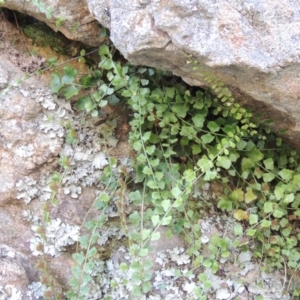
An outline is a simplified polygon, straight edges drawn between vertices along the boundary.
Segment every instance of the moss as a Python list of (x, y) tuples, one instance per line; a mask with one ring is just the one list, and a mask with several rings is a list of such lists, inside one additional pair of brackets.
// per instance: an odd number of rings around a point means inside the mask
[(52, 48), (56, 52), (70, 56), (77, 55), (80, 50), (78, 42), (74, 42), (69, 40), (64, 36), (60, 33), (54, 31), (45, 24), (41, 22), (34, 22), (36, 23), (26, 25), (22, 28), (24, 33), (27, 37), (32, 39), (34, 45)]

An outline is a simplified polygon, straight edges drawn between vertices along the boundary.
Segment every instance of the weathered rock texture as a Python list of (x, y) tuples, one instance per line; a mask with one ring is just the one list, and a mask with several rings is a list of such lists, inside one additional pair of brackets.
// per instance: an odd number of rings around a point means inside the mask
[[(85, 1), (77, 0), (72, 1), (58, 0), (51, 0), (35, 1), (41, 5), (33, 5), (34, 1), (10, 0), (1, 4), (0, 7), (5, 7), (32, 16), (41, 21), (46, 23), (55, 31), (60, 31), (69, 39), (80, 41), (91, 46), (100, 45), (98, 44), (104, 40), (100, 36), (101, 29), (98, 22), (94, 18), (89, 11), (86, 5)], [(57, 20), (63, 20), (59, 27), (55, 25)], [(47, 14), (48, 11), (50, 15)]]
[[(193, 71), (186, 64), (186, 59), (183, 52), (194, 55), (200, 63), (204, 65), (223, 80), (231, 89), (235, 96), (246, 105), (252, 107), (257, 111), (274, 120), (276, 128), (288, 128), (287, 137), (299, 147), (300, 143), (300, 19), (299, 2), (294, 0), (249, 0), (245, 1), (235, 0), (174, 0), (170, 1), (158, 0), (133, 0), (129, 1), (111, 0), (109, 5), (111, 21), (110, 25), (111, 37), (114, 44), (128, 60), (135, 64), (148, 65), (171, 71), (193, 85), (204, 85), (197, 72)], [(103, 14), (98, 12), (105, 1), (86, 0), (98, 22), (102, 22)]]

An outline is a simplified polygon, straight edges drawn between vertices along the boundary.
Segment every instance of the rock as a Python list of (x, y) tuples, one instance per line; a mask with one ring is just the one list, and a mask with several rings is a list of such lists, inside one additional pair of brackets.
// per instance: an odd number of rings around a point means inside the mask
[[(39, 299), (47, 287), (41, 284), (43, 272), (43, 267), (36, 267), (37, 260), (43, 253), (39, 247), (42, 243), (48, 262), (47, 276), (53, 276), (58, 292), (63, 288), (67, 289), (68, 282), (72, 275), (71, 268), (74, 264), (71, 254), (76, 251), (75, 243), (78, 238), (79, 228), (85, 220), (99, 217), (99, 210), (92, 208), (94, 202), (99, 196), (104, 188), (103, 184), (99, 181), (99, 177), (107, 163), (108, 156), (102, 147), (103, 139), (97, 127), (88, 117), (86, 121), (89, 126), (83, 126), (83, 116), (73, 112), (70, 102), (51, 94), (48, 87), (50, 79), (46, 74), (40, 77), (34, 74), (24, 80), (25, 73), (20, 70), (22, 66), (15, 60), (10, 61), (6, 52), (1, 58), (0, 78), (5, 78), (3, 88), (0, 92), (0, 208), (0, 299)], [(50, 201), (52, 192), (49, 186), (51, 179), (56, 170), (64, 175), (57, 196), (59, 205), (55, 207), (51, 206)], [(47, 200), (50, 205), (51, 221), (44, 227), (46, 240), (42, 239), (38, 230), (43, 223), (44, 206)], [(69, 126), (77, 130), (78, 142), (77, 146), (66, 143), (65, 140)], [(19, 260), (3, 260), (1, 249), (7, 245)], [(59, 155), (69, 159), (70, 166), (64, 173), (58, 164)], [(111, 234), (117, 235), (118, 242), (124, 235), (118, 226)], [(107, 214), (111, 216), (118, 216), (114, 203), (108, 210)], [(129, 145), (124, 142), (123, 148), (128, 149)], [(25, 53), (22, 60), (28, 60)], [(114, 171), (119, 172), (117, 164)]]
[[(1, 143), (0, 156), (0, 191), (1, 193), (0, 206), (13, 199), (16, 194), (16, 184), (22, 180), (23, 176), (35, 173), (39, 166), (52, 161), (60, 153), (62, 141), (61, 137), (50, 138), (48, 134), (40, 128), (45, 116), (42, 111), (42, 107), (39, 102), (44, 101), (50, 105), (51, 101), (51, 97), (50, 92), (39, 89), (40, 85), (40, 81), (36, 79), (36, 81), (31, 80), (22, 85), (22, 87), (14, 86), (14, 82), (10, 81), (10, 86), (8, 90), (0, 96), (0, 139)], [(1, 62), (10, 78), (21, 78), (25, 75), (18, 70), (15, 66), (3, 57)]]
[[(48, 0), (44, 1), (35, 1), (40, 4), (35, 6), (34, 1), (23, 1), (14, 0), (10, 1), (5, 1), (0, 5), (9, 9), (18, 11), (34, 17), (39, 20), (46, 23), (49, 26), (55, 31), (60, 31), (69, 39), (80, 41), (91, 46), (98, 46), (104, 39), (100, 37), (101, 29), (97, 21), (93, 18), (86, 5), (85, 1), (76, 0), (74, 1), (68, 1), (60, 0), (52, 1)], [(60, 26), (56, 26), (56, 21), (62, 20)]]
[(0, 89), (5, 89), (7, 87), (8, 81), (8, 73), (2, 65), (0, 62)]
[(5, 245), (0, 245), (0, 299), (5, 296), (11, 298), (3, 298), (6, 299), (21, 299), (28, 300), (32, 299), (25, 292), (30, 281), (38, 280), (38, 275), (34, 268), (33, 264), (23, 255), (14, 251), (13, 249)]
[[(227, 1), (223, 0), (215, 1), (180, 0), (166, 1), (136, 0), (126, 1), (110, 1), (110, 26), (111, 38), (114, 44), (128, 60), (135, 64), (146, 65), (170, 71), (181, 77), (189, 84), (203, 86), (204, 84), (197, 71), (193, 71), (186, 63), (185, 53), (194, 55), (201, 64), (205, 65), (208, 70), (220, 77), (223, 82), (230, 87), (235, 97), (247, 106), (269, 118), (274, 120), (276, 129), (287, 129), (286, 137), (300, 148), (300, 108), (299, 104), (300, 96), (300, 13), (297, 2), (288, 0), (259, 1), (255, 0), (241, 1), (233, 0)], [(101, 8), (104, 4), (91, 0), (87, 0), (88, 5), (97, 20), (102, 23), (103, 16)]]
[[(88, 0), (86, 3), (78, 0), (70, 2), (58, 0), (54, 3), (48, 0), (39, 6), (28, 0), (23, 3), (13, 0), (5, 2), (2, 6), (28, 14), (46, 23), (56, 31), (60, 31), (69, 38), (94, 46), (98, 45), (104, 40), (100, 36), (99, 22), (110, 29), (111, 37), (114, 44), (128, 60), (135, 64), (152, 66), (165, 70), (171, 71), (182, 78), (191, 85), (206, 86), (199, 74), (186, 64), (186, 54), (191, 54), (204, 66), (223, 81), (231, 90), (235, 98), (245, 106), (261, 114), (264, 119), (272, 119), (274, 123), (273, 128), (277, 130), (286, 129), (285, 137), (296, 146), (300, 148), (300, 109), (298, 105), (300, 94), (300, 57), (300, 28), (299, 21), (300, 13), (296, 2), (289, 0), (262, 1), (252, 0), (245, 2), (234, 0), (207, 1), (185, 0), (162, 1), (146, 0), (104, 0), (100, 1)], [(54, 23), (61, 18), (65, 18), (60, 27)], [(0, 79), (0, 86), (5, 84), (5, 77)]]

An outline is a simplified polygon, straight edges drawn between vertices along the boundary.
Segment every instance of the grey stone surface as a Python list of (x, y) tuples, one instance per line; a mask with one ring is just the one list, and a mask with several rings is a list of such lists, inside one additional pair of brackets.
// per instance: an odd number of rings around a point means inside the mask
[(8, 82), (9, 78), (8, 77), (8, 73), (5, 68), (1, 63), (0, 61), (0, 89), (3, 89), (7, 87)]

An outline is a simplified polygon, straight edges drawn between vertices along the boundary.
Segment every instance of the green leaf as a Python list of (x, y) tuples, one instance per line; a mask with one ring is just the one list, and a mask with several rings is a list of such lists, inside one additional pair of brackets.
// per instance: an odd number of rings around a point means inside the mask
[(140, 248), (139, 256), (143, 257), (147, 255), (149, 251), (147, 248), (142, 248), (141, 250)]
[(143, 141), (145, 142), (149, 140), (151, 136), (151, 131), (146, 131), (148, 132), (144, 132), (142, 138)]
[(217, 171), (213, 170), (215, 171), (207, 170), (205, 173), (204, 180), (206, 181), (210, 181), (216, 178), (217, 176)]
[(177, 198), (173, 204), (173, 207), (176, 208), (180, 207), (183, 201), (182, 197), (178, 197), (180, 198)]
[(96, 223), (98, 223), (94, 220), (90, 220), (84, 223), (84, 227), (91, 231), (96, 227)]
[(298, 175), (294, 175), (292, 182), (293, 184), (299, 188), (300, 188), (300, 174), (296, 174)]
[(91, 111), (94, 107), (94, 104), (91, 98), (89, 97), (91, 96), (82, 96), (84, 97), (80, 97), (77, 102), (76, 105), (78, 109), (87, 111), (87, 112)]
[(149, 81), (150, 80), (145, 79), (141, 79), (141, 81), (140, 81), (142, 85), (143, 86), (144, 86), (148, 85)]
[(285, 214), (286, 216), (286, 213), (283, 209), (279, 208), (275, 209), (275, 210), (273, 214), (273, 216), (277, 218), (282, 218)]
[(298, 194), (297, 194), (294, 201), (291, 206), (294, 208), (299, 208), (300, 204), (300, 195)]
[(197, 134), (197, 133), (193, 127), (189, 126), (183, 126), (185, 125), (181, 126), (180, 136), (184, 136), (188, 137), (189, 140), (195, 139), (195, 138)]
[(289, 236), (291, 232), (291, 228), (285, 228), (281, 230), (281, 232), (283, 236), (288, 237)]
[(107, 75), (106, 75), (109, 81), (112, 81), (115, 77), (115, 75), (111, 72), (107, 72)]
[(138, 155), (136, 159), (137, 159), (137, 161), (141, 163), (145, 163), (147, 160), (147, 158), (145, 154), (142, 153)]
[(152, 175), (152, 169), (147, 166), (145, 166), (142, 171), (145, 175)]
[(64, 76), (62, 78), (62, 83), (67, 84), (72, 84), (75, 79), (77, 75), (78, 71), (71, 66), (68, 65), (63, 68)]
[(155, 172), (154, 175), (156, 179), (156, 180), (161, 181), (163, 179), (164, 175), (164, 173), (160, 172)]
[(191, 169), (186, 169), (183, 173), (183, 178), (186, 182), (191, 183), (193, 183), (195, 181), (196, 177), (196, 172)]
[(274, 168), (274, 162), (272, 158), (268, 158), (263, 161), (263, 162), (265, 166), (265, 168), (269, 170), (273, 170)]
[(221, 253), (221, 257), (226, 258), (230, 256), (231, 254), (231, 252), (227, 251)]
[(252, 225), (259, 223), (258, 222), (258, 215), (256, 214), (250, 214), (249, 219), (249, 224)]
[(293, 202), (295, 198), (293, 193), (289, 193), (291, 194), (287, 194), (284, 198), (283, 202), (285, 203), (289, 203)]
[(249, 236), (254, 236), (256, 233), (256, 229), (249, 228), (251, 229), (247, 230), (246, 235)]
[(215, 136), (214, 136), (209, 133), (207, 134), (205, 134), (201, 136), (201, 140), (202, 140), (204, 144), (208, 144), (212, 142), (215, 138)]
[(171, 109), (177, 116), (181, 118), (185, 118), (187, 113), (189, 110), (190, 109), (188, 105), (178, 104), (174, 104), (171, 108)]
[(132, 144), (134, 145), (132, 145), (135, 151), (139, 151), (142, 147), (142, 145), (141, 141), (137, 141)]
[(151, 241), (155, 241), (159, 239), (160, 239), (160, 235), (161, 237), (160, 232), (155, 232), (153, 233), (152, 233), (151, 237)]
[[(234, 227), (234, 234), (237, 236), (239, 236), (243, 234), (243, 226), (242, 228), (241, 224), (236, 224)], [(249, 219), (250, 221), (251, 216), (251, 214)]]
[(238, 150), (242, 150), (247, 146), (247, 142), (243, 140), (240, 140), (237, 144), (237, 148)]
[(172, 216), (166, 216), (168, 217), (164, 217), (162, 220), (162, 224), (163, 226), (168, 225), (169, 225), (172, 219)]
[(143, 229), (141, 233), (142, 237), (142, 240), (146, 240), (150, 235), (151, 234), (151, 230), (149, 229)]
[(109, 195), (105, 193), (101, 193), (100, 197), (99, 195), (99, 200), (100, 200), (105, 203), (108, 203), (110, 199), (110, 196)]
[(255, 166), (255, 162), (252, 160), (248, 158), (243, 158), (241, 164), (241, 166), (243, 171), (253, 168)]
[(152, 159), (151, 161), (150, 159), (150, 164), (153, 168), (154, 167), (158, 166), (160, 161), (158, 160), (160, 159)]
[(211, 269), (213, 273), (213, 274), (217, 272), (219, 268), (218, 266), (218, 262), (217, 261), (213, 261), (212, 264)]
[(126, 263), (122, 262), (121, 264), (120, 262), (120, 270), (124, 272), (126, 272), (128, 269), (128, 265)]
[(276, 176), (272, 173), (265, 173), (264, 172), (263, 177), (264, 182), (271, 182), (275, 177)]
[(235, 189), (231, 194), (231, 197), (235, 200), (240, 202), (244, 200), (244, 193), (242, 189), (241, 188), (237, 188), (239, 189)]
[(222, 127), (222, 131), (224, 131), (228, 136), (229, 137), (233, 137), (235, 133), (235, 127), (232, 126), (227, 124), (223, 129)]
[(99, 49), (99, 55), (101, 56), (106, 55), (110, 56), (111, 55), (109, 49), (107, 45), (102, 45)]
[(173, 99), (175, 95), (175, 88), (173, 87), (166, 87), (165, 90), (165, 95), (170, 98)]
[(78, 94), (80, 90), (74, 85), (70, 85), (70, 86), (65, 87), (61, 89), (62, 94), (67, 98), (65, 99), (69, 99), (74, 96)]
[(272, 223), (271, 222), (271, 221), (264, 219), (261, 223), (261, 227), (265, 228), (266, 227), (270, 227)]
[(89, 249), (86, 255), (88, 259), (89, 259), (97, 254), (97, 249), (94, 247), (93, 247)]
[(223, 196), (218, 202), (217, 207), (223, 210), (225, 210), (229, 212), (232, 211), (232, 202), (233, 204), (232, 200), (229, 199)]
[(174, 113), (168, 112), (164, 112), (163, 116), (161, 117), (163, 117), (163, 121), (167, 123), (176, 123), (178, 120)]
[(147, 183), (147, 186), (152, 189), (158, 189), (159, 187), (158, 182), (157, 182), (153, 180), (149, 180)]
[(151, 218), (151, 220), (153, 224), (153, 226), (156, 226), (160, 221), (160, 217), (157, 215), (153, 215)]
[(197, 114), (193, 117), (192, 118), (193, 122), (197, 129), (198, 129), (202, 128), (206, 117), (205, 115)]
[(247, 211), (239, 209), (237, 209), (234, 213), (233, 215), (235, 219), (237, 219), (239, 221), (248, 219), (248, 215)]
[(205, 172), (213, 167), (213, 162), (205, 155), (200, 159), (198, 160), (197, 165), (199, 168), (200, 166), (201, 172)]
[(274, 211), (274, 203), (270, 202), (266, 202), (265, 204), (264, 202), (264, 211), (266, 214), (271, 213)]
[(240, 156), (237, 152), (231, 151), (230, 150), (229, 156), (229, 160), (230, 158), (231, 162), (236, 162)]
[(245, 202), (248, 203), (249, 203), (255, 200), (257, 197), (253, 192), (252, 188), (248, 188), (247, 192), (245, 194)]
[(219, 131), (220, 127), (216, 122), (212, 121), (208, 122), (207, 126), (211, 132), (214, 132), (212, 133)]
[(257, 162), (263, 159), (263, 155), (264, 157), (263, 153), (258, 150), (259, 149), (253, 148), (252, 150), (247, 152), (247, 155), (252, 161)]
[(206, 260), (203, 262), (203, 266), (207, 268), (210, 268), (212, 264), (212, 261), (210, 260)]
[(201, 151), (201, 145), (199, 144), (192, 144), (192, 147), (191, 145), (193, 155), (196, 155), (200, 153)]
[(89, 246), (90, 236), (88, 235), (82, 235), (84, 236), (80, 236), (79, 239), (80, 244), (82, 248), (87, 249)]
[(219, 156), (217, 160), (217, 166), (223, 167), (225, 169), (229, 169), (231, 166), (231, 160), (226, 156)]
[(78, 253), (74, 253), (72, 256), (78, 265), (82, 265), (85, 259), (85, 254), (84, 256), (82, 252)]
[(112, 59), (108, 58), (106, 58), (102, 60), (99, 64), (99, 68), (106, 69), (104, 70), (109, 70), (113, 68), (114, 67), (114, 63)]
[(133, 213), (129, 215), (129, 219), (130, 219), (132, 223), (137, 224), (140, 222), (141, 218), (138, 212), (137, 211), (133, 212)]
[(98, 110), (93, 110), (91, 113), (92, 118), (93, 117), (97, 117), (98, 115)]
[[(149, 270), (151, 267), (152, 269), (153, 263), (152, 261), (147, 259), (148, 260), (144, 260), (143, 263), (143, 269), (145, 270)], [(154, 233), (153, 234), (153, 235), (157, 233), (156, 232)]]
[[(144, 281), (142, 284), (142, 288), (143, 294), (145, 294), (152, 290), (153, 286), (152, 288), (152, 283), (149, 281)], [(151, 278), (152, 273), (150, 276)]]
[(174, 197), (177, 198), (182, 194), (182, 193), (181, 189), (177, 186), (173, 187), (175, 188), (172, 188), (171, 192)]
[(70, 129), (68, 133), (66, 138), (66, 142), (69, 144), (74, 144), (78, 142), (76, 141), (78, 141), (76, 137), (77, 137), (76, 131), (74, 129)]
[(289, 223), (289, 220), (285, 218), (282, 218), (279, 223), (282, 228), (286, 227)]
[(168, 199), (164, 199), (166, 200), (163, 200), (161, 204), (165, 212), (171, 207), (171, 201)]
[(76, 265), (77, 266), (72, 267), (71, 271), (75, 278), (80, 278), (81, 275), (82, 277), (82, 270), (80, 266)]
[(281, 200), (283, 198), (284, 194), (284, 188), (281, 183), (280, 183), (276, 185), (274, 192), (276, 199), (277, 200)]
[(162, 102), (163, 97), (164, 99), (164, 94), (161, 89), (155, 88), (157, 89), (154, 89), (151, 93), (150, 99), (160, 102)]
[(55, 73), (51, 75), (51, 79), (50, 86), (52, 92), (54, 93), (58, 93), (60, 89), (65, 85), (61, 84), (60, 77), (59, 78), (58, 74)]
[(280, 175), (282, 179), (286, 181), (290, 181), (293, 176), (294, 172), (293, 170), (286, 169), (282, 169), (278, 174)]

